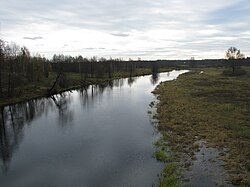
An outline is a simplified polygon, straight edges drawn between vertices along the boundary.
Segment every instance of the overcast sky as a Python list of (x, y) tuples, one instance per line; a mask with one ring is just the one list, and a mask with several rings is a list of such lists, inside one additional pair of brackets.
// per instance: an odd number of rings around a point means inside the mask
[(196, 59), (215, 58), (224, 58), (225, 52), (230, 46), (234, 46), (240, 49), (246, 56), (250, 56), (250, 0), (0, 0), (0, 10), (1, 38), (7, 41), (13, 41), (20, 45), (24, 45), (28, 47), (32, 53), (39, 53), (49, 58), (55, 53), (60, 53), (74, 55), (81, 55), (85, 57), (95, 56), (102, 57), (120, 57), (124, 59), (130, 58), (135, 59), (139, 57), (142, 59), (188, 59), (194, 56)]

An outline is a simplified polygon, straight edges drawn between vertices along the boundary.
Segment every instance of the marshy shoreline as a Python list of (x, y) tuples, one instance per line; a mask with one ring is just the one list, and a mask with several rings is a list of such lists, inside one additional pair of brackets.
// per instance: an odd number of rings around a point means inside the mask
[[(201, 151), (212, 148), (219, 152), (214, 155), (214, 159), (207, 159), (207, 161), (213, 163), (220, 162), (219, 167), (222, 167), (225, 173), (220, 179), (226, 179), (221, 184), (215, 181), (216, 185), (227, 185), (246, 186), (250, 184), (249, 160), (250, 150), (249, 151), (250, 144), (249, 140), (250, 134), (250, 120), (249, 115), (250, 107), (249, 103), (250, 87), (249, 83), (250, 79), (249, 68), (243, 67), (248, 73), (242, 76), (223, 76), (223, 68), (198, 68), (194, 69), (188, 73), (180, 75), (177, 80), (168, 82), (161, 83), (153, 92), (159, 101), (156, 106), (157, 110), (156, 117), (158, 121), (157, 129), (161, 132), (162, 138), (155, 144), (158, 146), (155, 157), (159, 160), (166, 162), (166, 167), (163, 172), (159, 182), (160, 186), (170, 185), (177, 186), (181, 184), (190, 184), (190, 177), (188, 178), (187, 171), (191, 169), (197, 160), (197, 155), (207, 156)], [(207, 142), (199, 145), (200, 141)], [(205, 72), (200, 75), (200, 71)], [(171, 175), (168, 174), (171, 169)]]

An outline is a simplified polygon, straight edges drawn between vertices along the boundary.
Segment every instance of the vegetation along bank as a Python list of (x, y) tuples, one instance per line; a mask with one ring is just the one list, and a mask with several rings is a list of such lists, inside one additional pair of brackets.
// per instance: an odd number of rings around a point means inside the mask
[[(171, 184), (171, 186), (178, 186), (180, 179), (180, 172), (186, 169), (190, 166), (189, 157), (193, 157), (200, 147), (196, 142), (201, 141), (207, 142), (208, 146), (216, 148), (220, 151), (219, 159), (224, 161), (224, 168), (230, 174), (231, 185), (250, 186), (250, 90), (250, 71), (249, 67), (243, 67), (246, 73), (239, 76), (228, 76), (223, 74), (224, 68), (210, 68), (196, 69), (180, 76), (177, 80), (168, 82), (162, 83), (152, 92), (157, 95), (159, 102), (157, 105), (157, 118), (159, 121), (158, 127), (163, 136), (156, 144), (161, 147), (156, 153), (155, 157), (168, 163), (160, 180), (160, 186)], [(203, 73), (200, 73), (202, 69)]]
[[(52, 59), (48, 59), (38, 54), (32, 55), (28, 48), (24, 46), (21, 47), (13, 42), (9, 43), (1, 39), (0, 40), (0, 106), (27, 100), (38, 97), (50, 95), (64, 91), (93, 84), (105, 83), (113, 79), (136, 76), (148, 74), (156, 74), (156, 73), (173, 69), (187, 68), (199, 66), (212, 66), (220, 67), (224, 65), (226, 59), (200, 60), (196, 60), (192, 59), (188, 60), (165, 60), (145, 61), (139, 59), (135, 60), (131, 59), (127, 60), (108, 58), (98, 58), (94, 56), (90, 58), (85, 58), (80, 55), (74, 57), (61, 54), (55, 54)], [(235, 70), (235, 64), (246, 64), (250, 65), (250, 58), (245, 58), (232, 61), (231, 65)]]

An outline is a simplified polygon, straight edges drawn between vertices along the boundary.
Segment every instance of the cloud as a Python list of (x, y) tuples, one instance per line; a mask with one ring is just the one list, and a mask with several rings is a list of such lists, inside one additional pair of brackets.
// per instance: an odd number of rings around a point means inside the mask
[(87, 48), (83, 48), (83, 50), (95, 50), (97, 48), (88, 47)]
[(28, 40), (39, 40), (44, 38), (40, 36), (36, 36), (38, 37), (23, 37), (23, 39)]
[(66, 48), (70, 46), (68, 44), (64, 44), (62, 47), (62, 48)]
[(129, 35), (130, 34), (118, 33), (113, 33), (110, 35), (121, 37), (128, 37)]
[[(113, 56), (120, 55), (125, 58), (132, 55), (143, 54), (145, 58), (156, 58), (160, 57), (171, 58), (190, 58), (190, 56), (198, 56), (202, 58), (219, 58), (224, 57), (223, 52), (230, 46), (235, 46), (241, 49), (245, 53), (250, 55), (249, 33), (250, 27), (250, 13), (250, 4), (249, 0), (212, 0), (200, 2), (200, 0), (159, 0), (155, 1), (149, 0), (107, 0), (103, 1), (95, 0), (44, 0), (39, 2), (27, 0), (9, 0), (0, 2), (0, 15), (2, 35), (6, 40), (14, 41), (25, 45), (36, 52), (42, 52), (47, 51), (45, 55), (48, 56), (55, 51), (63, 51), (70, 48), (70, 51), (74, 51), (78, 54), (82, 52), (86, 55), (104, 55)], [(38, 40), (45, 46), (38, 48), (36, 47), (33, 40)], [(154, 48), (166, 48), (171, 51), (155, 51)], [(43, 36), (42, 38), (36, 37), (21, 37), (24, 36), (35, 36)], [(63, 46), (66, 42), (69, 46)], [(99, 50), (100, 46), (105, 49)]]
[(107, 48), (99, 47), (94, 48), (92, 47), (87, 47), (85, 48), (81, 48), (84, 50), (88, 50), (86, 51), (91, 50), (105, 50)]

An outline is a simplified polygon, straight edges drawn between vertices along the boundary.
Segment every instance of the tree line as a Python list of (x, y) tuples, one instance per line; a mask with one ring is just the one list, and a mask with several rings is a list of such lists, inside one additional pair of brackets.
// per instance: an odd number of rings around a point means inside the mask
[(45, 77), (49, 77), (49, 67), (50, 65), (48, 59), (44, 58), (39, 55), (33, 56), (30, 55), (30, 51), (25, 47), (21, 47), (14, 43), (8, 43), (0, 39), (0, 98), (5, 96), (9, 97), (13, 97), (17, 86), (24, 85), (28, 83), (33, 83), (41, 81)]
[[(0, 40), (0, 98), (11, 98), (18, 94), (16, 92), (16, 88), (24, 85), (33, 84), (47, 80), (53, 76), (54, 79), (51, 83), (49, 93), (53, 93), (53, 89), (58, 85), (61, 87), (66, 87), (68, 86), (66, 73), (77, 73), (80, 78), (80, 85), (86, 85), (86, 81), (91, 78), (100, 79), (106, 78), (111, 79), (121, 72), (125, 72), (130, 77), (134, 76), (136, 71), (140, 69), (150, 69), (153, 77), (157, 77), (157, 74), (160, 68), (173, 68), (203, 66), (224, 66), (225, 62), (225, 59), (205, 60), (196, 60), (192, 59), (188, 60), (155, 60), (157, 61), (134, 60), (130, 59), (127, 61), (120, 59), (90, 57), (92, 58), (85, 58), (80, 55), (75, 57), (55, 54), (52, 59), (45, 58), (38, 54), (36, 55), (32, 55), (27, 47), (23, 46), (21, 47), (13, 42), (9, 43), (1, 39)], [(250, 64), (250, 58), (245, 59), (235, 59), (244, 64)]]
[(38, 54), (33, 57), (26, 46), (21, 47), (13, 42), (10, 43), (0, 40), (0, 98), (7, 97), (13, 97), (15, 94), (15, 88), (23, 85), (32, 84), (43, 81), (45, 79), (49, 78), (50, 74), (53, 73), (57, 75), (54, 83), (52, 87), (58, 84), (62, 87), (67, 87), (67, 80), (66, 73), (72, 72), (80, 74), (81, 84), (85, 85), (87, 78), (95, 78), (100, 79), (104, 77), (109, 79), (113, 78), (115, 73), (124, 72), (128, 73), (130, 77), (134, 75), (136, 69), (143, 68), (152, 68), (155, 73), (155, 64), (158, 62), (147, 62), (128, 60), (130, 61), (124, 61), (120, 59), (109, 59), (93, 57), (91, 58), (85, 58), (80, 55), (75, 57), (70, 56), (66, 56), (62, 54), (57, 55), (55, 54), (52, 59), (45, 58)]

